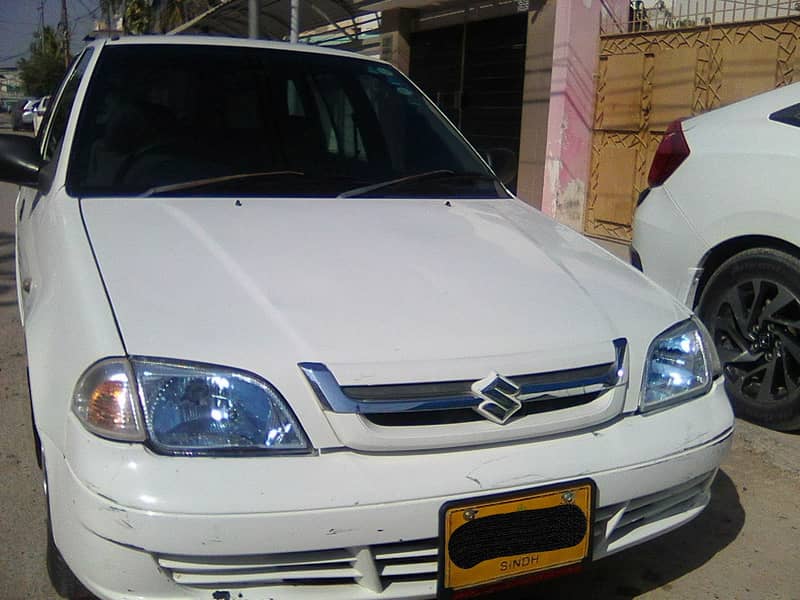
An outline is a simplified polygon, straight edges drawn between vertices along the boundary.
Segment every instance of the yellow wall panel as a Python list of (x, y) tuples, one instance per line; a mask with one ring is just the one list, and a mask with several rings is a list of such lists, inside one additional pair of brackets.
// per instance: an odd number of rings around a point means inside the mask
[(696, 48), (686, 47), (662, 50), (655, 54), (652, 81), (652, 97), (649, 124), (651, 130), (663, 131), (669, 123), (679, 118), (691, 116), (695, 89), (695, 75), (698, 52)]
[(591, 183), (585, 216), (585, 232), (619, 240), (630, 240), (632, 215), (638, 193), (647, 186), (647, 177), (654, 153), (666, 126), (675, 119), (690, 116), (772, 89), (778, 85), (800, 81), (800, 16), (759, 22), (712, 24), (708, 26), (608, 35), (601, 37)]
[(633, 191), (635, 178), (636, 156), (636, 148), (622, 148), (606, 145), (599, 152), (598, 171), (594, 217), (599, 220), (622, 225), (631, 225), (634, 202)]
[(722, 106), (774, 88), (776, 83), (776, 77), (778, 48), (776, 42), (765, 39), (760, 39), (752, 35), (734, 44), (724, 44), (721, 49), (722, 59), (721, 65), (722, 75), (722, 82), (720, 92), (720, 101)]
[(638, 130), (641, 123), (641, 112), (644, 54), (624, 54), (609, 57), (607, 61), (607, 75), (604, 88), (604, 95), (601, 100), (602, 108), (602, 118), (601, 125), (602, 129), (623, 130)]

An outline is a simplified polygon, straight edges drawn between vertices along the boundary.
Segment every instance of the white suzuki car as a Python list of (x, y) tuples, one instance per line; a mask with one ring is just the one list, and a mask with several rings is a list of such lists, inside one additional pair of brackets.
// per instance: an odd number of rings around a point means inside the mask
[[(79, 58), (56, 96), (40, 139), (0, 135), (0, 179), (21, 184), (16, 210), (19, 303), (27, 344), (33, 416), (49, 505), (48, 567), (56, 590), (67, 597), (90, 593), (105, 599), (423, 598), (463, 596), (577, 570), (582, 564), (652, 538), (691, 520), (707, 505), (713, 478), (730, 445), (733, 418), (709, 335), (689, 310), (632, 268), (513, 197), (475, 151), (414, 85), (387, 63), (344, 53), (284, 44), (214, 38), (150, 37), (93, 42)], [(499, 174), (508, 152), (488, 152)]]
[(649, 175), (650, 188), (642, 195), (634, 219), (633, 260), (652, 278), (694, 309), (711, 332), (724, 366), (727, 391), (738, 415), (779, 430), (800, 429), (800, 210), (794, 193), (800, 186), (800, 83), (766, 93), (670, 126), (657, 152)]

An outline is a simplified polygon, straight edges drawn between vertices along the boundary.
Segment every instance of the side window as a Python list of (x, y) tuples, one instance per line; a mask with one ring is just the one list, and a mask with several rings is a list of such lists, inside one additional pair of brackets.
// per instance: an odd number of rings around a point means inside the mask
[(288, 116), (306, 117), (305, 110), (301, 100), (297, 85), (294, 80), (290, 79), (287, 82), (286, 98), (287, 100), (287, 112)]
[(774, 121), (783, 123), (797, 127), (800, 127), (800, 104), (795, 104), (772, 113), (769, 118)]
[(79, 85), (88, 65), (93, 49), (89, 48), (83, 53), (63, 86), (56, 105), (53, 107), (49, 127), (47, 131), (42, 154), (45, 161), (50, 161), (58, 152), (62, 143), (71, 111)]

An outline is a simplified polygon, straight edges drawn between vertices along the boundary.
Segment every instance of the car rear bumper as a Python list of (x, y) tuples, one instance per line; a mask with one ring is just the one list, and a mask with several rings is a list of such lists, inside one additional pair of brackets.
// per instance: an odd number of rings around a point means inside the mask
[(691, 308), (694, 300), (693, 287), (700, 273), (698, 267), (705, 251), (705, 245), (670, 196), (666, 186), (651, 188), (635, 212), (633, 224), (632, 257), (634, 252), (638, 259), (637, 267), (647, 276), (663, 287), (679, 300)]
[[(692, 519), (707, 505), (712, 480), (730, 445), (733, 417), (720, 381), (707, 396), (651, 415), (629, 415), (603, 427), (572, 435), (519, 444), (419, 455), (365, 455), (344, 451), (306, 457), (225, 459), (156, 457), (141, 446), (111, 443), (85, 433), (76, 421), (70, 420), (69, 462), (45, 440), (55, 539), (63, 555), (80, 579), (101, 598), (206, 598), (259, 598), (368, 598), (431, 597), (435, 592), (439, 509), (445, 501), (549, 485), (589, 477), (598, 486), (593, 557), (598, 558), (655, 537)], [(164, 510), (164, 506), (176, 506), (179, 499), (183, 510)], [(330, 487), (331, 476), (339, 482)]]

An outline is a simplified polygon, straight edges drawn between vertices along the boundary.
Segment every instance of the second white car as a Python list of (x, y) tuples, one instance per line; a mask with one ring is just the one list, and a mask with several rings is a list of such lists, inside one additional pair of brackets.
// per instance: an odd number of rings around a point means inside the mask
[(800, 183), (800, 84), (793, 84), (669, 126), (650, 170), (650, 188), (642, 196), (634, 220), (633, 257), (646, 274), (698, 312), (712, 334), (725, 369), (727, 391), (739, 415), (778, 430), (800, 429), (800, 205), (796, 199)]

